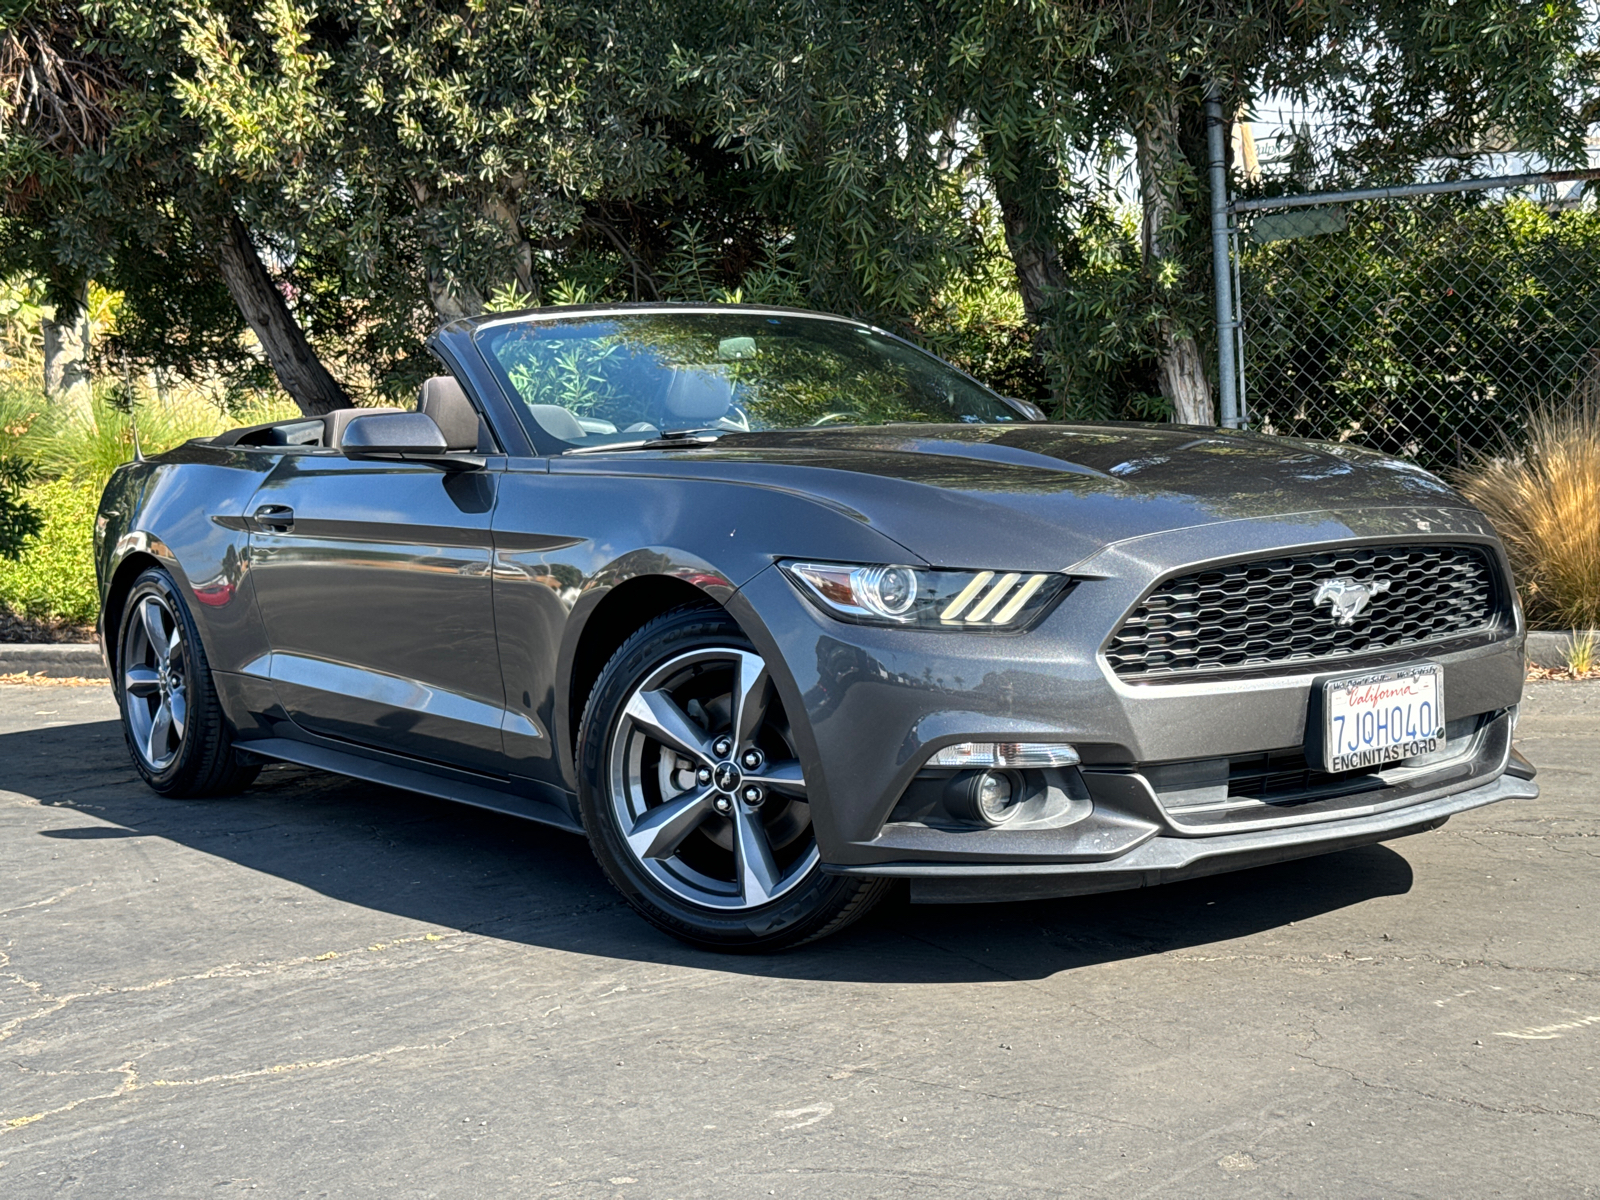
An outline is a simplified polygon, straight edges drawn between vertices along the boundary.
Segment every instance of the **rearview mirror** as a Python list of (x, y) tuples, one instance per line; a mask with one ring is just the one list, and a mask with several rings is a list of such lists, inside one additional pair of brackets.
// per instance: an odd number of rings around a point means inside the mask
[(424, 462), (447, 469), (470, 469), (484, 466), (484, 459), (474, 455), (447, 453), (448, 443), (442, 431), (432, 417), (420, 412), (398, 412), (356, 417), (349, 421), (340, 440), (340, 448), (346, 457), (352, 459), (395, 459)]

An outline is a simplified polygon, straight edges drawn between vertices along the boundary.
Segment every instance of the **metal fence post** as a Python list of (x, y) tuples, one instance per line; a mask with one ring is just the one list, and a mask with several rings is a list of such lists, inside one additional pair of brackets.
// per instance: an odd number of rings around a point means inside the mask
[(1229, 220), (1225, 136), (1226, 123), (1221, 104), (1219, 87), (1214, 81), (1208, 89), (1205, 105), (1210, 173), (1210, 204), (1217, 341), (1220, 422), (1225, 428), (1237, 428), (1239, 424), (1233, 281), (1229, 250)]

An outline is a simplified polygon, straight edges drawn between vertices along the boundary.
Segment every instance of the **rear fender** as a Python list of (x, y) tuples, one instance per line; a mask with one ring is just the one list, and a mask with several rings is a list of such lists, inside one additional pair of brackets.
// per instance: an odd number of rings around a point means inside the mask
[(96, 558), (102, 611), (99, 622), (102, 645), (110, 661), (115, 661), (120, 602), (137, 573), (153, 560), (171, 574), (190, 607), (213, 670), (230, 671), (267, 650), (249, 576), (249, 545), (245, 514), (261, 480), (277, 460), (278, 455), (185, 446), (160, 459), (126, 465), (114, 474), (104, 494), (96, 524)]

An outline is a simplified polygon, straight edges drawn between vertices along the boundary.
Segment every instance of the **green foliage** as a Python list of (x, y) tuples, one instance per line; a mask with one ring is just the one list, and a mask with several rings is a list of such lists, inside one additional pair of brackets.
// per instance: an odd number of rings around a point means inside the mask
[[(520, 396), (530, 405), (553, 405), (563, 407), (576, 414), (586, 416), (603, 407), (612, 412), (625, 393), (617, 380), (617, 369), (628, 356), (627, 348), (620, 339), (571, 338), (528, 341), (507, 364), (507, 375)], [(634, 413), (629, 416), (636, 421), (640, 414)]]
[(1139, 214), (1130, 208), (1088, 204), (1072, 228), (1074, 259), (1072, 268), (1048, 315), (1053, 335), (1048, 361), (1062, 399), (1056, 415), (1070, 419), (1161, 419), (1171, 416), (1171, 404), (1160, 394), (1149, 367), (1162, 353), (1161, 321), (1171, 309), (1153, 298), (1140, 249)]
[(50, 407), (35, 386), (0, 381), (0, 605), (34, 618), (82, 623), (94, 619), (96, 599), (91, 548), (93, 523), (99, 497), (113, 469), (132, 458), (134, 423), (145, 454), (159, 453), (193, 437), (210, 436), (232, 426), (285, 419), (297, 412), (283, 397), (255, 397), (229, 412), (193, 393), (167, 401), (136, 395), (131, 411), (115, 386), (99, 385), (86, 418)]
[(0, 559), (17, 559), (27, 538), (37, 533), (39, 528), (39, 517), (23, 494), (23, 490), (34, 478), (33, 466), (24, 459), (14, 456), (0, 456)]
[(36, 416), (19, 442), (42, 476), (101, 490), (116, 467), (133, 459), (136, 431), (140, 449), (148, 456), (163, 452), (193, 438), (209, 437), (237, 425), (259, 423), (293, 416), (296, 410), (284, 400), (258, 401), (228, 411), (195, 395), (167, 401), (140, 397), (129, 407), (114, 387), (102, 385), (96, 390), (88, 412), (35, 405)]
[(26, 500), (24, 491), (36, 478), (35, 466), (22, 452), (22, 442), (38, 411), (24, 392), (0, 385), (0, 559), (16, 560), (27, 538), (39, 532), (39, 514)]
[[(251, 387), (265, 372), (214, 264), (221, 231), (241, 218), (313, 344), (354, 396), (397, 396), (433, 369), (420, 342), (439, 320), (536, 304), (677, 299), (795, 304), (859, 315), (940, 348), (1008, 390), (1051, 401), (1062, 416), (1160, 415), (1163, 367), (1184, 338), (1211, 345), (1202, 95), (1219, 80), (1230, 112), (1272, 95), (1328, 115), (1285, 188), (1336, 178), (1406, 179), (1440, 157), (1508, 143), (1559, 161), (1580, 158), (1596, 95), (1589, 1), (1377, 0), (645, 0), (597, 5), (576, 0), (456, 0), (399, 7), (374, 1), (207, 0), (176, 6), (109, 0), (74, 6), (4, 0), (8, 79), (63, 79), (55, 106), (0, 104), (0, 276), (25, 271), (57, 303), (89, 276), (126, 294), (126, 309), (105, 351), (110, 360)], [(1138, 211), (1110, 183), (1132, 155)]]
[(25, 369), (35, 361), (42, 360), (42, 320), (46, 311), (43, 302), (43, 290), (37, 280), (24, 276), (13, 276), (0, 281), (0, 354), (4, 359), (3, 368), (8, 371)]
[[(115, 407), (101, 389), (85, 415), (66, 408), (47, 412), (30, 431), (29, 446), (40, 465), (50, 475), (76, 484), (101, 488), (117, 466), (134, 458), (134, 423), (141, 416), (139, 435), (144, 438), (154, 437), (151, 448), (161, 440), (171, 445), (198, 434), (185, 431), (177, 437), (164, 406), (144, 406), (137, 418)], [(214, 418), (202, 428), (209, 433), (215, 424)]]
[(1015, 284), (1015, 278), (990, 206), (984, 206), (974, 215), (985, 232), (981, 253), (975, 257), (972, 269), (955, 276), (909, 328), (903, 324), (899, 332), (1005, 395), (1030, 399), (1047, 397), (1051, 381), (1035, 350), (1036, 328), (1029, 322)]
[(1435, 467), (1470, 459), (1477, 452), (1495, 450), (1538, 403), (1565, 399), (1595, 379), (1594, 347), (1600, 344), (1600, 212), (1585, 207), (1553, 213), (1524, 197), (1498, 201), (1480, 194), (1348, 206), (1345, 231), (1246, 247), (1245, 280), (1251, 372), (1259, 381), (1254, 411), (1277, 431), (1333, 440), (1354, 437), (1368, 445), (1417, 458)]
[(25, 540), (17, 560), (0, 559), (0, 605), (32, 618), (84, 624), (95, 619), (98, 604), (93, 559), (93, 525), (100, 494), (97, 487), (77, 485), (66, 480), (52, 480), (34, 485), (24, 493), (29, 506), (39, 514), (40, 526), (37, 533)]

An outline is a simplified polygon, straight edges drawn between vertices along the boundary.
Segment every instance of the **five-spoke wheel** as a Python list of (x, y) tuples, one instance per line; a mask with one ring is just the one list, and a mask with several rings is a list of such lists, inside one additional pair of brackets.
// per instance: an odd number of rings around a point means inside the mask
[(162, 794), (175, 797), (219, 796), (235, 792), (252, 782), (261, 769), (258, 763), (242, 760), (233, 749), (233, 733), (220, 704), (197, 629), (174, 579), (161, 567), (151, 567), (135, 580), (123, 605), (114, 643), (115, 687), (122, 710), (124, 730), (134, 764), (148, 784)]
[(131, 745), (151, 772), (166, 771), (182, 748), (187, 717), (188, 669), (182, 627), (166, 596), (151, 592), (139, 598), (121, 648), (123, 690)]
[(602, 672), (589, 701), (579, 736), (580, 797), (585, 823), (599, 862), (626, 898), (651, 922), (692, 943), (726, 950), (774, 949), (831, 932), (864, 913), (883, 891), (881, 883), (825, 874), (821, 869), (807, 782), (793, 730), (766, 662), (722, 610), (691, 607), (660, 616), (630, 637)]
[(765, 905), (791, 890), (818, 861), (803, 772), (791, 744), (780, 706), (774, 705), (767, 666), (757, 654), (737, 646), (718, 646), (686, 652), (663, 662), (635, 687), (615, 720), (609, 763), (610, 800), (630, 852), (661, 885), (691, 902), (728, 910)]

